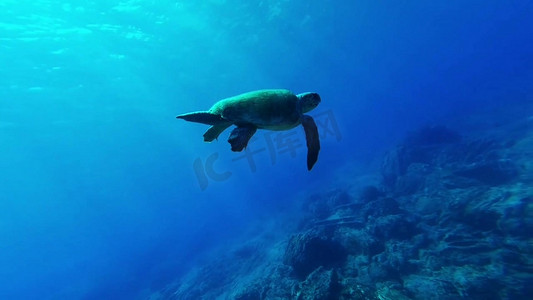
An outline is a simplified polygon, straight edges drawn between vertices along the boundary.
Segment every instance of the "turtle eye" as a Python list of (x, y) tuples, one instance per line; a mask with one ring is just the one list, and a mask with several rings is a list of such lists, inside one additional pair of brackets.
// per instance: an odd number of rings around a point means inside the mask
[(316, 105), (317, 105), (321, 102), (321, 98), (320, 97), (317, 93), (312, 93), (313, 102), (312, 100), (312, 102)]

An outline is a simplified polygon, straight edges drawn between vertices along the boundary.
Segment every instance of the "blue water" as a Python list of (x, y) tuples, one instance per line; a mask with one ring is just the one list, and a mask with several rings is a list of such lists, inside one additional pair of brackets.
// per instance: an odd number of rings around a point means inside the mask
[[(135, 299), (164, 286), (192, 268), (197, 257), (243, 232), (251, 222), (274, 215), (276, 211), (284, 210), (290, 200), (307, 191), (329, 188), (349, 168), (371, 168), (380, 155), (410, 130), (424, 124), (441, 122), (447, 118), (467, 115), (488, 106), (531, 101), (533, 93), (533, 1), (406, 1), (394, 2), (364, 1), (248, 1), (226, 0), (192, 1), (82, 1), (4, 0), (0, 2), (0, 299)], [(202, 136), (206, 126), (174, 119), (177, 114), (209, 108), (217, 100), (244, 92), (265, 88), (286, 88), (298, 93), (313, 91), (321, 94), (322, 102), (311, 114), (334, 117), (335, 128), (323, 137), (319, 159), (311, 173), (305, 167), (305, 147), (298, 147), (295, 153), (272, 153), (261, 131), (250, 146), (264, 151), (253, 156), (253, 164), (230, 151), (226, 131), (216, 143), (203, 143)], [(205, 173), (208, 157), (215, 159), (213, 167), (220, 179)], [(302, 139), (303, 131), (298, 127), (293, 136)]]

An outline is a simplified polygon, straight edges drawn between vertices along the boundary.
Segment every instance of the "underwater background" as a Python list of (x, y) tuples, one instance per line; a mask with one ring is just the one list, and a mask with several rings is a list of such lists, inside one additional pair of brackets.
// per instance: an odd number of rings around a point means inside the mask
[[(207, 0), (203, 1), (82, 1), (2, 0), (0, 4), (0, 299), (512, 299), (533, 298), (533, 177), (532, 173), (533, 145), (533, 2), (529, 1), (276, 1)], [(283, 139), (275, 133), (259, 130), (244, 153), (230, 152), (226, 131), (214, 143), (204, 143), (202, 136), (207, 126), (174, 119), (177, 114), (207, 109), (218, 100), (249, 91), (268, 88), (286, 88), (296, 93), (318, 92), (323, 102), (310, 113), (318, 123), (322, 149), (313, 171), (307, 171), (303, 128), (295, 128)]]

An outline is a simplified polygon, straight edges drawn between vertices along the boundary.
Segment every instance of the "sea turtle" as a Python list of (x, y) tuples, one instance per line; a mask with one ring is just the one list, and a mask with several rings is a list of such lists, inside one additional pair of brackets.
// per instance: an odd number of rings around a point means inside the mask
[(315, 108), (321, 101), (319, 94), (309, 92), (296, 95), (288, 90), (280, 89), (270, 89), (249, 92), (221, 100), (216, 103), (207, 111), (201, 111), (178, 115), (177, 118), (189, 121), (212, 125), (203, 136), (205, 142), (210, 142), (216, 139), (226, 129), (232, 125), (236, 125), (227, 141), (231, 144), (232, 151), (242, 151), (258, 128), (278, 131), (290, 129), (302, 124), (305, 132), (308, 151), (307, 158), (307, 166), (310, 171), (317, 160), (320, 147), (318, 131), (313, 118), (304, 114)]

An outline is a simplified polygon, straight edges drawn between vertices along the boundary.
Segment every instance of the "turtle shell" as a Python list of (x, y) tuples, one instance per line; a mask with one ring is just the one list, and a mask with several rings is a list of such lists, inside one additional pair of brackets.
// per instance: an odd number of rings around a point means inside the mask
[(301, 122), (301, 109), (298, 104), (298, 100), (297, 96), (288, 90), (277, 89), (271, 90), (262, 90), (254, 91), (221, 100), (214, 105), (210, 110), (211, 113), (218, 114), (223, 118), (237, 125), (253, 125), (259, 128), (274, 130), (286, 130), (298, 126)]

